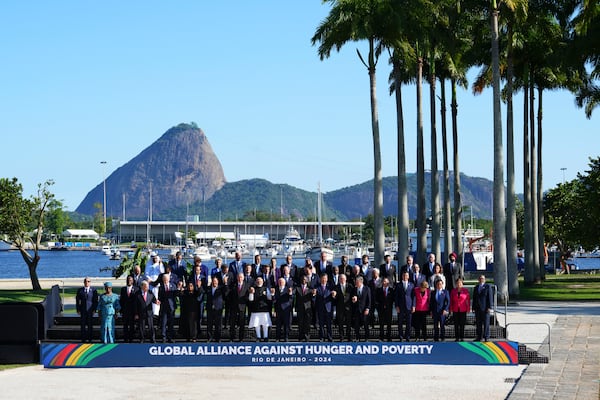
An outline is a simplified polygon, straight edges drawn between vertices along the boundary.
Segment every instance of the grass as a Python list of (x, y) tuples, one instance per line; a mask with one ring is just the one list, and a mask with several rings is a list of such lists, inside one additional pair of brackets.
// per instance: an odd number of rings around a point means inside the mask
[(561, 301), (600, 301), (600, 277), (595, 275), (577, 274), (569, 275), (546, 275), (546, 280), (542, 283), (529, 286), (525, 286), (523, 280), (520, 280), (520, 294), (516, 297), (520, 300)]
[(29, 366), (40, 365), (38, 364), (0, 364), (0, 371), (12, 369)]
[[(0, 290), (0, 303), (17, 302), (30, 302), (35, 303), (43, 301), (48, 294), (50, 290), (45, 290), (37, 291), (29, 290), (16, 289), (12, 290)], [(64, 295), (65, 298), (72, 297), (76, 296), (77, 288), (65, 288)], [(62, 290), (61, 293), (62, 296)]]

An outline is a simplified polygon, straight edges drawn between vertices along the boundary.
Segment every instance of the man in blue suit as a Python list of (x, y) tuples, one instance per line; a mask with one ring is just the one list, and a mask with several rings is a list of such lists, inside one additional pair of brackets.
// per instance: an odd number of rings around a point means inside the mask
[[(401, 281), (397, 284), (396, 291), (395, 301), (398, 318), (398, 331), (400, 339), (404, 338), (405, 342), (410, 340), (412, 324), (412, 315), (414, 311), (414, 289), (415, 287), (413, 283), (409, 281), (409, 271), (405, 271), (401, 273)], [(404, 324), (405, 328), (404, 333), (402, 328)]]
[(205, 294), (206, 298), (207, 320), (208, 342), (214, 341), (221, 342), (221, 335), (223, 312), (226, 296), (227, 298), (227, 286), (219, 286), (219, 281), (216, 276), (212, 277), (211, 284), (206, 290)]
[(276, 341), (283, 341), (287, 342), (289, 339), (289, 332), (292, 313), (293, 299), (293, 288), (291, 285), (287, 285), (285, 279), (282, 277), (278, 279), (277, 289), (275, 287), (274, 302), (276, 318)]
[(332, 329), (333, 307), (336, 295), (336, 292), (329, 286), (327, 272), (320, 275), (320, 283), (313, 291), (313, 297), (319, 325), (319, 337), (320, 341), (324, 340), (326, 334), (326, 339), (330, 342), (332, 342)]
[(478, 280), (480, 282), (473, 288), (472, 297), (472, 307), (476, 320), (476, 341), (481, 341), (482, 337), (486, 342), (489, 338), (489, 332), (490, 316), (493, 306), (492, 289), (489, 284), (485, 283), (486, 279), (484, 275), (481, 275)]
[(445, 340), (445, 326), (446, 318), (449, 313), (450, 297), (448, 291), (443, 288), (443, 281), (439, 279), (435, 281), (435, 290), (431, 293), (430, 310), (432, 314), (434, 326), (434, 341)]
[(179, 289), (170, 280), (169, 274), (163, 274), (161, 283), (158, 290), (158, 303), (160, 306), (160, 313), (159, 313), (161, 324), (163, 342), (167, 341), (171, 344), (174, 340), (174, 318), (177, 305), (176, 297)]
[(99, 300), (99, 296), (97, 290), (91, 287), (91, 279), (88, 277), (84, 277), (84, 286), (78, 289), (76, 296), (76, 308), (77, 312), (80, 316), (81, 332), (81, 342), (92, 342), (93, 320), (93, 316), (97, 309)]
[(235, 258), (229, 265), (229, 272), (230, 272), (235, 276), (236, 276), (240, 273), (244, 273), (246, 264), (242, 259), (242, 255), (240, 251), (236, 251), (235, 254)]

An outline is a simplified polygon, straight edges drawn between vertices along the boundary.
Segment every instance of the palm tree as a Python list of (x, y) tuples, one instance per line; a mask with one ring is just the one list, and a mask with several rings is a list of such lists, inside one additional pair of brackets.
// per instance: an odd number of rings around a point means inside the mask
[(493, 243), (494, 247), (493, 251), (494, 263), (494, 281), (498, 289), (498, 296), (502, 299), (506, 299), (508, 292), (506, 262), (506, 234), (505, 227), (506, 223), (505, 206), (504, 177), (503, 149), (502, 134), (502, 125), (500, 103), (499, 35), (498, 24), (499, 8), (496, 0), (491, 0), (491, 37), (493, 102), (494, 152), (494, 178), (493, 201), (493, 226), (494, 230)]
[(408, 199), (406, 175), (406, 166), (404, 124), (401, 89), (402, 83), (408, 83), (412, 76), (409, 61), (414, 59), (413, 49), (409, 46), (407, 42), (398, 40), (393, 45), (393, 52), (390, 58), (393, 67), (390, 76), (390, 93), (395, 93), (397, 121), (397, 152), (398, 160), (397, 162), (398, 174), (397, 180), (398, 184), (398, 245), (397, 260), (404, 260), (409, 252), (409, 226)]
[(329, 15), (320, 24), (311, 40), (312, 44), (320, 43), (318, 50), (321, 60), (329, 57), (333, 49), (340, 50), (347, 42), (366, 40), (368, 44), (368, 52), (366, 60), (357, 49), (358, 56), (367, 69), (369, 74), (374, 166), (374, 191), (375, 265), (382, 264), (385, 242), (383, 211), (383, 195), (379, 123), (377, 107), (376, 84), (376, 67), (379, 55), (382, 50), (382, 39), (386, 37), (391, 24), (395, 19), (395, 14), (390, 2), (383, 0), (372, 0), (367, 2), (359, 0), (324, 0), (332, 5)]

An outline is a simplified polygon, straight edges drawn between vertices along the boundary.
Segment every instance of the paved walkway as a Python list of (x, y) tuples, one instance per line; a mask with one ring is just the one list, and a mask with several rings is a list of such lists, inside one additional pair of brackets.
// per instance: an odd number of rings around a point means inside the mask
[(554, 324), (551, 333), (551, 361), (547, 364), (532, 364), (528, 366), (507, 398), (511, 400), (542, 400), (555, 399), (566, 400), (573, 399), (582, 400), (587, 399), (596, 400), (600, 399), (600, 316), (596, 315), (560, 315)]

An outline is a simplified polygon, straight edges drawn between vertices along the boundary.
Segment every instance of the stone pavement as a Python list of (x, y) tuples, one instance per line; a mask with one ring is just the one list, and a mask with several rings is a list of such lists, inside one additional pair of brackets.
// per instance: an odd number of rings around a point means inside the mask
[(528, 366), (507, 398), (511, 400), (542, 400), (555, 399), (566, 400), (573, 399), (582, 400), (586, 399), (595, 400), (600, 399), (600, 317), (596, 311), (596, 315), (560, 315), (555, 322), (551, 331), (551, 358), (549, 364), (532, 364)]

